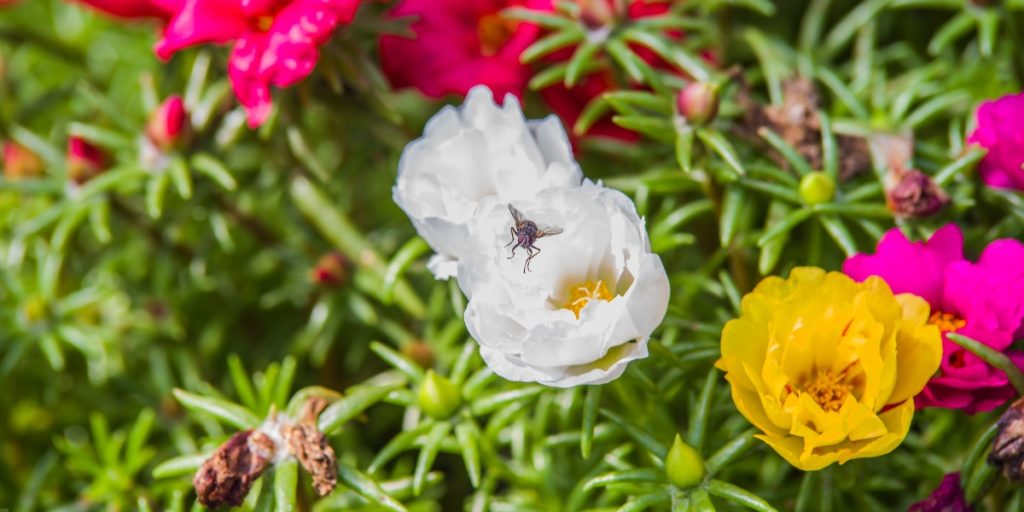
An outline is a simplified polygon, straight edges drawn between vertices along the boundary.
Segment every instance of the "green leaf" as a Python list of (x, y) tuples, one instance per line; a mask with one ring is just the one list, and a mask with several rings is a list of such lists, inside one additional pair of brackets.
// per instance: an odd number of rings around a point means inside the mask
[(371, 474), (376, 474), (382, 466), (401, 453), (412, 447), (417, 440), (422, 436), (432, 427), (433, 423), (429, 422), (423, 422), (411, 429), (397, 434), (382, 448), (378, 451), (374, 458), (367, 467), (367, 472)]
[(712, 368), (705, 379), (696, 405), (691, 412), (689, 428), (687, 438), (688, 443), (696, 450), (700, 452), (703, 447), (708, 425), (711, 417), (711, 408), (719, 377), (717, 368)]
[(754, 437), (755, 431), (751, 429), (746, 431), (729, 442), (708, 458), (705, 465), (708, 475), (712, 476), (731, 462), (742, 455), (759, 441)]
[(732, 145), (721, 132), (707, 129), (699, 129), (696, 133), (701, 140), (723, 159), (736, 174), (738, 176), (744, 176), (746, 172), (738, 155)]
[(419, 454), (414, 472), (413, 483), (413, 493), (416, 497), (420, 495), (426, 483), (427, 474), (432, 466), (443, 441), (450, 431), (452, 424), (446, 421), (441, 421), (433, 424), (426, 436), (423, 446)]
[(672, 497), (670, 493), (667, 489), (662, 489), (652, 493), (633, 498), (617, 510), (617, 512), (637, 512), (645, 510), (656, 505), (671, 503)]
[(393, 297), (395, 288), (399, 281), (399, 279), (412, 264), (423, 255), (430, 252), (430, 247), (421, 237), (413, 237), (404, 244), (395, 254), (389, 263), (385, 272), (383, 286), (384, 288), (383, 295), (385, 302), (389, 302)]
[(462, 454), (463, 460), (471, 484), (474, 489), (480, 487), (481, 473), (481, 459), (479, 449), (479, 442), (481, 435), (479, 429), (471, 419), (466, 419), (456, 424), (455, 429), (456, 437)]
[(668, 142), (673, 141), (675, 137), (675, 131), (670, 121), (666, 119), (658, 117), (639, 115), (615, 115), (612, 119), (614, 123), (624, 128), (641, 133), (657, 140)]
[(390, 365), (405, 375), (415, 383), (421, 382), (424, 378), (424, 372), (417, 364), (398, 352), (376, 341), (370, 342), (370, 349)]
[(156, 466), (152, 472), (152, 476), (157, 479), (169, 478), (194, 474), (211, 455), (205, 454), (194, 454), (192, 455), (184, 455), (172, 458)]
[(742, 212), (747, 209), (749, 205), (744, 188), (736, 185), (726, 187), (724, 194), (723, 192), (721, 211), (719, 222), (719, 238), (720, 246), (724, 248), (729, 247), (741, 229), (741, 224), (744, 218)]
[(754, 510), (761, 512), (777, 512), (777, 510), (764, 500), (746, 490), (732, 484), (719, 480), (711, 480), (706, 487), (707, 492), (713, 495), (727, 500), (735, 504)]
[(589, 459), (593, 444), (594, 434), (594, 430), (600, 406), (602, 386), (594, 386), (586, 387), (585, 398), (583, 404), (580, 443), (581, 453), (584, 459)]
[(665, 482), (664, 472), (650, 468), (642, 468), (617, 471), (602, 474), (585, 481), (583, 489), (588, 491), (611, 484), (627, 482), (632, 483), (654, 483)]
[(297, 503), (296, 495), (298, 482), (298, 461), (294, 458), (288, 458), (276, 464), (273, 471), (274, 473), (273, 485), (274, 489), (274, 500), (276, 504), (275, 512), (293, 512)]
[(949, 45), (957, 39), (967, 34), (975, 25), (975, 18), (966, 9), (944, 23), (934, 34), (928, 45), (928, 52), (933, 55), (939, 54)]
[(262, 421), (248, 409), (222, 399), (197, 395), (176, 387), (172, 392), (175, 397), (185, 408), (198, 413), (207, 415), (224, 423), (245, 430), (256, 428)]
[[(540, 394), (544, 390), (539, 386), (532, 386), (493, 394), (478, 398), (472, 401), (471, 408), (474, 415), (484, 415), (506, 406), (512, 403), (531, 399)], [(465, 390), (467, 398), (469, 397), (469, 389)]]
[(792, 230), (811, 216), (813, 212), (807, 208), (802, 208), (793, 211), (787, 214), (779, 221), (771, 225), (762, 235), (757, 241), (757, 246), (763, 247), (774, 239), (781, 236), (786, 235)]
[(819, 220), (829, 234), (848, 258), (858, 252), (856, 243), (852, 235), (842, 220), (835, 216), (827, 215), (820, 215)]
[(570, 59), (566, 69), (564, 84), (567, 88), (571, 88), (577, 85), (588, 70), (594, 68), (594, 57), (601, 48), (601, 45), (592, 41), (584, 41), (575, 51)]
[(379, 401), (391, 391), (404, 386), (406, 382), (404, 378), (397, 379), (392, 378), (376, 382), (370, 381), (364, 384), (350, 389), (346, 396), (327, 407), (320, 415), (318, 421), (318, 428), (327, 435), (332, 435), (345, 423)]
[(251, 410), (256, 409), (258, 405), (255, 397), (255, 393), (248, 374), (240, 357), (236, 354), (230, 354), (227, 359), (228, 367), (228, 372), (237, 395), (243, 405)]
[(201, 173), (208, 177), (224, 190), (232, 191), (237, 188), (237, 183), (226, 166), (212, 156), (204, 153), (199, 153), (192, 157), (191, 162), (191, 166)]
[(520, 60), (523, 64), (529, 64), (551, 53), (583, 41), (585, 37), (584, 31), (575, 25), (573, 25), (557, 31), (538, 40), (521, 53)]
[(358, 470), (344, 463), (338, 463), (339, 477), (339, 481), (359, 494), (371, 502), (383, 507), (384, 509), (396, 512), (407, 512), (406, 508), (400, 503), (390, 496), (372, 479)]
[(800, 155), (797, 151), (772, 130), (766, 127), (762, 127), (757, 130), (758, 135), (767, 141), (792, 167), (800, 176), (804, 176), (812, 172), (811, 166), (804, 157)]
[(640, 427), (633, 424), (627, 420), (607, 409), (601, 408), (601, 414), (609, 418), (622, 429), (635, 441), (660, 460), (664, 460), (668, 452), (668, 447), (654, 438), (651, 434)]

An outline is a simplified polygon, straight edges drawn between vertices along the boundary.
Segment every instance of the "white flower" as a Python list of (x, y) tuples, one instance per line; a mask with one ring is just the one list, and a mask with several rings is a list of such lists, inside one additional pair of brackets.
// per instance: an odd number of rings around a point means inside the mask
[(541, 251), (530, 264), (530, 271), (523, 273), (527, 251), (517, 247), (515, 257), (509, 260), (512, 218), (506, 204), (494, 204), (480, 216), (477, 251), (463, 256), (458, 263), (458, 284), (470, 299), (464, 316), (468, 330), (480, 345), (480, 353), (492, 370), (509, 381), (534, 381), (557, 388), (608, 382), (621, 375), (629, 361), (647, 357), (647, 341), (666, 313), (669, 296), (669, 280), (659, 257), (651, 252), (643, 220), (639, 217), (631, 200), (620, 192), (586, 181), (577, 189), (546, 189), (531, 200), (510, 202), (526, 217), (541, 227), (562, 227), (563, 233), (539, 238), (535, 244)]
[(583, 176), (574, 159), (566, 133), (557, 117), (551, 116), (539, 121), (526, 121), (517, 99), (507, 94), (503, 106), (496, 105), (489, 89), (483, 85), (472, 88), (461, 108), (445, 107), (428, 122), (423, 137), (409, 144), (400, 158), (397, 181), (393, 191), (394, 201), (409, 216), (418, 232), (438, 254), (430, 262), (430, 269), (438, 279), (446, 279), (454, 274), (458, 257), (473, 250), (470, 240), (473, 222), (481, 210), (490, 205), (533, 198), (540, 190), (553, 187), (578, 187)]

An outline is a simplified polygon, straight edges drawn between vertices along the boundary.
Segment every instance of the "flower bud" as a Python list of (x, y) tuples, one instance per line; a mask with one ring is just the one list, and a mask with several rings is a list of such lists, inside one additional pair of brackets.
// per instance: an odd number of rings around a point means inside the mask
[(949, 198), (927, 174), (917, 170), (901, 171), (898, 176), (892, 178), (896, 183), (886, 191), (887, 205), (895, 216), (903, 218), (924, 218), (935, 214), (942, 210), (949, 202)]
[(799, 193), (801, 198), (806, 204), (811, 205), (828, 202), (833, 199), (835, 192), (835, 184), (832, 178), (820, 171), (814, 171), (804, 176), (801, 180), (799, 187)]
[(435, 356), (434, 352), (429, 345), (420, 340), (416, 340), (401, 346), (401, 353), (405, 356), (413, 361), (422, 368), (428, 369), (433, 367), (435, 360)]
[(146, 126), (146, 135), (156, 146), (162, 150), (166, 151), (179, 145), (187, 138), (189, 130), (188, 118), (181, 96), (174, 95), (169, 97), (152, 113)]
[(432, 370), (428, 370), (427, 374), (418, 391), (418, 404), (422, 410), (435, 419), (445, 419), (454, 414), (461, 404), (460, 390), (447, 378), (438, 374)]
[(348, 280), (352, 272), (352, 267), (351, 262), (342, 254), (336, 251), (322, 255), (314, 267), (310, 272), (310, 280), (315, 284), (327, 287), (335, 287), (344, 285)]
[(8, 179), (15, 180), (39, 176), (44, 172), (44, 164), (37, 155), (27, 148), (13, 141), (6, 141), (3, 145), (3, 156), (2, 154), (4, 176)]
[(102, 151), (81, 137), (69, 137), (67, 159), (67, 173), (69, 178), (76, 183), (81, 184), (98, 175), (106, 169), (106, 159)]
[(1004, 476), (1009, 480), (1019, 482), (1024, 480), (1024, 398), (1019, 398), (1008, 407), (998, 422), (998, 432), (994, 440), (992, 450), (988, 458), (989, 463), (1001, 470)]
[(718, 107), (718, 97), (717, 88), (711, 84), (703, 82), (691, 82), (681, 89), (677, 96), (677, 106), (679, 114), (691, 123), (700, 125), (709, 122), (716, 116)]
[(705, 477), (704, 461), (700, 454), (692, 447), (683, 441), (678, 433), (665, 459), (665, 467), (669, 481), (678, 488), (683, 489), (693, 488), (701, 483)]
[(580, 15), (582, 20), (587, 27), (591, 29), (597, 29), (611, 25), (622, 13), (617, 13), (617, 2), (613, 0), (576, 0), (576, 4), (580, 9)]

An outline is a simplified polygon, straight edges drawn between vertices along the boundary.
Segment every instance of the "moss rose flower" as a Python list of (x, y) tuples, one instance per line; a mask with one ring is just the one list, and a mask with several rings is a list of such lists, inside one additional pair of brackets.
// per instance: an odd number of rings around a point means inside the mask
[(895, 295), (881, 278), (873, 277), (860, 284), (840, 273), (805, 267), (794, 269), (787, 280), (770, 276), (743, 298), (741, 316), (727, 323), (722, 334), (721, 357), (715, 366), (726, 372), (736, 406), (747, 419), (764, 432), (758, 436), (795, 467), (807, 471), (821, 469), (833, 463), (887, 454), (900, 444), (908, 432), (914, 411), (914, 398), (938, 367), (942, 352), (938, 328), (928, 324), (930, 310), (926, 301), (909, 294)]
[(968, 142), (977, 144), (987, 149), (988, 153), (980, 164), (979, 169), (983, 181), (991, 187), (1024, 190), (1024, 93), (1008, 95), (993, 101), (984, 102), (976, 112), (977, 127), (968, 138)]

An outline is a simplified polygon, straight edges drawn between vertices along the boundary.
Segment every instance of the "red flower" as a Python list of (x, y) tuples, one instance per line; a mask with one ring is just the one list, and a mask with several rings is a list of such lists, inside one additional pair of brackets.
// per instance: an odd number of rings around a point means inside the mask
[(4, 141), (2, 151), (3, 173), (5, 177), (11, 180), (15, 180), (38, 176), (42, 174), (45, 168), (43, 163), (37, 155), (27, 148), (13, 141)]
[(114, 16), (125, 18), (140, 18), (149, 17), (161, 19), (165, 21), (169, 20), (173, 14), (180, 0), (77, 0), (77, 1)]
[(410, 26), (417, 36), (413, 39), (397, 36), (383, 36), (380, 42), (381, 63), (385, 73), (395, 87), (413, 87), (430, 97), (438, 98), (449, 94), (464, 95), (476, 84), (488, 85), (498, 99), (509, 93), (520, 97), (530, 76), (530, 68), (519, 61), (520, 55), (540, 35), (540, 28), (532, 24), (518, 23), (503, 17), (500, 12), (508, 7), (521, 6), (536, 10), (551, 10), (551, 0), (401, 0), (389, 15), (396, 18), (411, 16), (419, 18)]
[(360, 0), (180, 0), (181, 4), (168, 25), (164, 37), (156, 46), (157, 55), (165, 60), (183, 48), (206, 43), (222, 44), (234, 42), (229, 61), (229, 75), (237, 99), (247, 110), (249, 126), (254, 127), (261, 125), (269, 115), (271, 106), (270, 86), (288, 87), (307, 77), (318, 62), (320, 46), (327, 42), (337, 26), (352, 20)]

